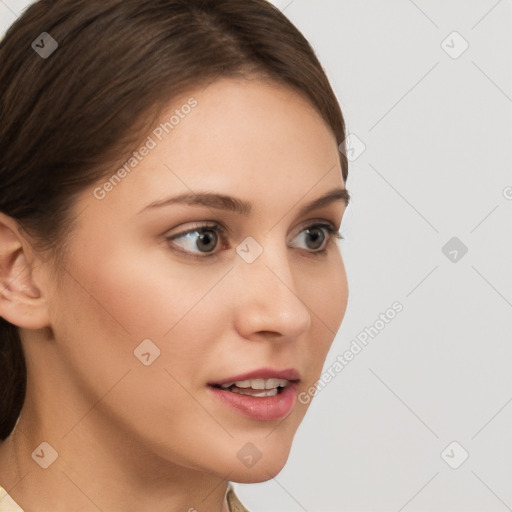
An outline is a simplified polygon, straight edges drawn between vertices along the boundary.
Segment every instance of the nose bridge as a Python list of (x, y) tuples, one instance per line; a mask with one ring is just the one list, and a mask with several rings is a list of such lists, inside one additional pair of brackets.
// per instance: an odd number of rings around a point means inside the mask
[(311, 321), (310, 311), (303, 301), (295, 287), (293, 273), (289, 263), (288, 250), (282, 243), (269, 237), (264, 238), (264, 245), (260, 244), (253, 239), (247, 239), (241, 243), (237, 249), (240, 259), (237, 263), (240, 282), (243, 283), (238, 302), (239, 325), (243, 325), (247, 335), (262, 331), (270, 331), (278, 333), (287, 338), (296, 337), (309, 328)]

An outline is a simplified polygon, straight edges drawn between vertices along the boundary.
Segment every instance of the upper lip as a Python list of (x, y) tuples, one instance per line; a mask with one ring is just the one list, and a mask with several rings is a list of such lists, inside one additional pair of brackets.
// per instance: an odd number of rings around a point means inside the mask
[(215, 382), (209, 382), (209, 385), (220, 385), (231, 382), (234, 382), (252, 379), (268, 379), (273, 378), (291, 381), (301, 380), (300, 373), (294, 368), (282, 369), (282, 370), (265, 367), (244, 373), (214, 381)]

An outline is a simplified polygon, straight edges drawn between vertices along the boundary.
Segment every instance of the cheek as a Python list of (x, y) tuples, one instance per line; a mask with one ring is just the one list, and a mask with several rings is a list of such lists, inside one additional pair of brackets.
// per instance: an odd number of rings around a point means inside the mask
[(306, 337), (307, 348), (305, 350), (309, 355), (308, 382), (316, 380), (319, 376), (335, 337), (341, 326), (346, 311), (348, 299), (348, 284), (344, 264), (339, 254), (329, 264), (322, 268), (318, 266), (318, 272), (309, 272), (303, 276), (304, 282), (303, 287), (304, 293), (301, 297), (309, 308), (312, 322), (310, 335)]
[(324, 263), (320, 262), (300, 270), (300, 283), (301, 297), (309, 309), (312, 319), (320, 323), (321, 327), (317, 326), (311, 334), (314, 338), (316, 333), (322, 333), (322, 338), (331, 337), (331, 343), (340, 327), (346, 311), (348, 299), (348, 285), (346, 273), (343, 261), (339, 252), (335, 252), (330, 260)]
[(163, 249), (145, 251), (137, 248), (131, 249), (129, 245), (118, 242), (105, 251), (106, 257), (94, 253), (88, 258), (82, 257), (74, 262), (74, 274), (100, 308), (93, 308), (98, 312), (102, 322), (106, 320), (108, 324), (118, 324), (135, 339), (149, 337), (160, 338), (165, 335), (186, 317), (197, 313), (197, 308), (206, 292), (221, 278), (222, 273), (213, 269), (205, 270), (192, 265), (188, 266), (166, 257)]
[[(226, 271), (203, 272), (199, 277), (197, 271), (179, 272), (170, 267), (143, 264), (139, 259), (112, 254), (107, 258), (89, 259), (82, 256), (79, 261), (70, 262), (67, 275), (57, 293), (58, 301), (53, 322), (55, 335), (61, 346), (61, 355), (70, 381), (76, 385), (88, 402), (96, 403), (101, 399), (102, 408), (112, 420), (120, 418), (122, 424), (131, 425), (140, 431), (150, 432), (153, 428), (162, 428), (162, 437), (170, 424), (177, 431), (186, 431), (191, 422), (208, 427), (217, 433), (218, 426), (189, 395), (211, 366), (213, 346), (211, 339), (229, 324), (222, 314), (228, 315), (227, 303), (219, 301), (219, 295), (224, 296), (227, 290), (221, 286), (207, 294)], [(146, 339), (150, 339), (154, 345), (146, 345), (145, 352), (150, 351), (151, 364), (146, 366), (133, 352)], [(84, 416), (80, 406), (73, 406), (77, 417)], [(168, 446), (177, 449), (183, 440), (178, 438), (176, 447), (170, 442)], [(159, 354), (153, 360), (156, 349)]]
[[(228, 291), (222, 282), (226, 269), (213, 266), (202, 268), (195, 265), (185, 265), (167, 258), (164, 251), (150, 253), (139, 250), (116, 250), (114, 242), (105, 252), (108, 256), (90, 252), (71, 262), (69, 270), (72, 277), (67, 280), (65, 293), (61, 288), (57, 292), (60, 298), (59, 319), (68, 318), (65, 336), (73, 338), (81, 345), (86, 338), (91, 341), (80, 349), (92, 353), (99, 349), (112, 366), (125, 366), (138, 368), (142, 364), (133, 353), (145, 339), (150, 339), (155, 345), (155, 353), (159, 354), (152, 366), (173, 369), (190, 380), (192, 360), (197, 373), (200, 369), (198, 364), (201, 359), (205, 360), (213, 348), (211, 340), (227, 328), (230, 313)], [(77, 314), (81, 315), (78, 323), (74, 320)]]

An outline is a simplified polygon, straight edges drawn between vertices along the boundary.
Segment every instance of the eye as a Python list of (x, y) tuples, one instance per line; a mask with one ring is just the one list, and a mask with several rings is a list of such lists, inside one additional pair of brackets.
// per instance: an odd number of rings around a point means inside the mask
[[(227, 231), (222, 225), (218, 224), (212, 225), (200, 225), (193, 229), (165, 238), (172, 245), (178, 247), (176, 250), (188, 257), (201, 259), (210, 258), (218, 256), (214, 251), (218, 244), (219, 240), (225, 241), (225, 235)], [(186, 243), (182, 245), (174, 242), (181, 239)], [(199, 250), (199, 253), (194, 251)]]
[[(331, 223), (317, 223), (309, 226), (302, 230), (299, 235), (305, 239), (306, 249), (310, 249), (315, 254), (325, 254), (327, 251), (327, 245), (331, 238), (335, 237), (338, 239), (343, 239), (343, 236), (335, 228)], [(323, 247), (323, 249), (319, 248)]]
[[(210, 258), (215, 258), (219, 256), (219, 251), (214, 252), (220, 242), (223, 242), (223, 248), (228, 250), (229, 246), (226, 239), (227, 228), (219, 224), (207, 225), (202, 224), (193, 229), (171, 236), (165, 237), (172, 249), (188, 257), (204, 260)], [(327, 251), (327, 245), (332, 236), (343, 240), (343, 236), (335, 228), (331, 223), (317, 223), (306, 227), (298, 234), (304, 237), (307, 244), (305, 248), (310, 250), (314, 254), (325, 254)], [(178, 239), (183, 241), (177, 244)], [(325, 248), (319, 250), (320, 246)]]

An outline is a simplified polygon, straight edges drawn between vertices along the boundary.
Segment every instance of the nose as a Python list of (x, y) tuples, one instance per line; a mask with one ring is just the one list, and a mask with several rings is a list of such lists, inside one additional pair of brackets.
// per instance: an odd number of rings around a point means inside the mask
[(311, 322), (311, 314), (309, 309), (303, 301), (295, 285), (293, 273), (288, 260), (287, 248), (267, 243), (263, 251), (251, 264), (242, 258), (238, 259), (235, 271), (236, 286), (234, 299), (237, 304), (235, 311), (235, 323), (238, 331), (244, 338), (253, 339), (269, 338), (275, 341), (288, 341), (296, 338), (309, 329)]

